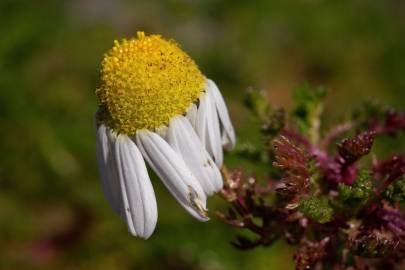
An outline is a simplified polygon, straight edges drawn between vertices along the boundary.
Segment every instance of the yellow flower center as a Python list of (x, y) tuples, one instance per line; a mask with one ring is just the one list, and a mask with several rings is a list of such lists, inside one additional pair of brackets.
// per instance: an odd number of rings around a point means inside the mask
[(204, 87), (205, 79), (195, 63), (174, 41), (164, 39), (159, 35), (145, 36), (144, 32), (138, 32), (136, 38), (120, 42), (116, 41), (114, 47), (104, 56), (101, 69), (101, 82), (99, 87), (96, 91), (100, 104), (100, 109), (97, 116), (97, 121), (105, 124), (117, 132), (132, 135), (139, 129), (146, 129), (153, 130), (163, 125), (167, 125), (172, 117), (185, 113), (190, 104), (199, 97)]

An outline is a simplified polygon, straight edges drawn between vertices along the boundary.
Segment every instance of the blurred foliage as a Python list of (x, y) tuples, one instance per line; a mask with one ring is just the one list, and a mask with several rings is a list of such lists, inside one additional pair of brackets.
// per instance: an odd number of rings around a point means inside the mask
[[(260, 138), (253, 127), (258, 124), (250, 119), (242, 105), (243, 92), (249, 85), (269, 90), (264, 94), (276, 105), (290, 105), (290, 90), (303, 81), (326, 86), (330, 93), (325, 106), (326, 118), (330, 119), (359, 104), (359, 98), (370, 97), (401, 108), (405, 105), (403, 97), (405, 86), (405, 3), (400, 0), (353, 0), (331, 1), (318, 0), (276, 1), (210, 0), (206, 1), (174, 0), (113, 1), (87, 0), (58, 1), (1, 0), (0, 5), (0, 124), (2, 128), (0, 167), (0, 269), (166, 269), (287, 269), (293, 267), (289, 260), (291, 251), (281, 244), (270, 249), (241, 253), (230, 248), (228, 243), (231, 233), (227, 227), (214, 219), (208, 224), (197, 223), (183, 212), (158, 181), (154, 181), (159, 207), (159, 223), (154, 236), (147, 242), (130, 237), (124, 226), (108, 207), (101, 191), (96, 167), (93, 116), (96, 106), (94, 91), (97, 85), (100, 60), (116, 39), (130, 36), (140, 29), (148, 33), (159, 33), (177, 40), (196, 61), (207, 76), (214, 79), (224, 93), (240, 140), (258, 143)], [(264, 173), (264, 164), (244, 162), (244, 166)], [(226, 161), (231, 167), (240, 166), (237, 155), (228, 155)], [(402, 144), (388, 143), (383, 148), (386, 152)], [(213, 211), (221, 202), (213, 198), (209, 204)]]
[(316, 143), (319, 139), (317, 135), (319, 132), (320, 123), (319, 119), (323, 111), (323, 101), (326, 95), (326, 91), (321, 87), (316, 88), (312, 89), (308, 84), (303, 85), (294, 92), (294, 102), (295, 106), (292, 113), (301, 134), (308, 135), (312, 143)]
[[(338, 123), (325, 131), (321, 126), (322, 100), (325, 96), (325, 92), (319, 88), (304, 87), (300, 88), (292, 112), (286, 111), (287, 121), (283, 121), (283, 127), (269, 136), (263, 131), (263, 127), (273, 121), (271, 105), (265, 105), (266, 100), (259, 90), (255, 95), (248, 91), (248, 97), (254, 101), (247, 104), (254, 115), (262, 124), (262, 145), (254, 150), (267, 154), (268, 175), (258, 178), (254, 175), (245, 176), (243, 168), (225, 173), (225, 183), (221, 193), (224, 200), (229, 203), (225, 211), (218, 212), (218, 217), (225, 223), (235, 228), (251, 231), (251, 235), (237, 235), (231, 244), (239, 250), (251, 250), (261, 246), (268, 247), (279, 240), (283, 240), (296, 248), (292, 257), (297, 270), (312, 269), (376, 269), (402, 269), (405, 264), (405, 219), (403, 201), (404, 195), (405, 156), (400, 148), (397, 154), (390, 153), (386, 158), (371, 151), (376, 138), (383, 136), (390, 139), (404, 135), (405, 129), (405, 112), (387, 108), (381, 108), (381, 112), (385, 110), (383, 118), (373, 114), (365, 116), (369, 119), (356, 118), (346, 123)], [(255, 162), (257, 158), (247, 151), (238, 153)], [(265, 108), (266, 114), (258, 113)], [(335, 140), (341, 136), (345, 137), (339, 141)], [(370, 153), (373, 159), (366, 159)], [(321, 137), (321, 131), (327, 135)]]

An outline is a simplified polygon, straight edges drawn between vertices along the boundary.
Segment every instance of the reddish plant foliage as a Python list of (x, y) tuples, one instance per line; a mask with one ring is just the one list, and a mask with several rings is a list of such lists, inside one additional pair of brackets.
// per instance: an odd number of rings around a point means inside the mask
[(238, 228), (248, 230), (254, 234), (254, 238), (239, 234), (232, 243), (237, 249), (246, 250), (261, 246), (267, 246), (281, 239), (297, 247), (293, 256), (297, 269), (325, 268), (336, 269), (390, 269), (401, 268), (405, 262), (405, 216), (400, 206), (405, 200), (405, 156), (400, 153), (378, 161), (373, 154), (372, 164), (368, 165), (360, 160), (371, 153), (376, 136), (387, 135), (393, 136), (405, 130), (405, 114), (388, 110), (384, 122), (373, 118), (367, 120), (368, 129), (338, 142), (334, 150), (331, 146), (332, 142), (342, 135), (363, 126), (354, 124), (342, 124), (326, 133), (325, 139), (311, 143), (305, 134), (286, 124), (276, 124), (283, 129), (265, 133), (264, 148), (271, 162), (268, 179), (245, 178), (241, 169), (225, 175), (227, 181), (222, 192), (223, 198), (229, 203), (228, 212), (217, 214), (224, 222)]

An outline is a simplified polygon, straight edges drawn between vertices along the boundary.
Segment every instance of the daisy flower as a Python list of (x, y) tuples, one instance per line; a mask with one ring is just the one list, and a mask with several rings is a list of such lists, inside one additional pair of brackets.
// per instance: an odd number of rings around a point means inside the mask
[(219, 169), (223, 161), (223, 148), (231, 149), (235, 143), (235, 135), (224, 100), (215, 83), (203, 75), (195, 63), (174, 41), (165, 39), (158, 35), (147, 36), (142, 32), (138, 32), (137, 37), (129, 40), (116, 41), (113, 47), (103, 58), (99, 86), (96, 91), (99, 102), (99, 108), (96, 114), (97, 157), (104, 193), (113, 210), (125, 221), (131, 234), (147, 239), (153, 232), (157, 221), (157, 206), (154, 192), (144, 160), (147, 162), (182, 207), (195, 218), (201, 221), (208, 221), (206, 205), (207, 197), (222, 188), (223, 183)]

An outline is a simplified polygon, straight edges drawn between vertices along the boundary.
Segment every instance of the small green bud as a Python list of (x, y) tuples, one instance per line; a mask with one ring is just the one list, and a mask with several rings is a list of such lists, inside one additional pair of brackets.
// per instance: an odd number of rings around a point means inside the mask
[(402, 178), (396, 181), (387, 187), (382, 194), (384, 198), (392, 203), (404, 203), (405, 201), (405, 177), (402, 177)]
[(299, 210), (307, 216), (319, 222), (320, 223), (325, 223), (331, 221), (333, 217), (333, 209), (329, 206), (329, 202), (326, 198), (308, 197), (310, 198), (303, 199), (300, 201), (299, 206)]
[(373, 194), (373, 187), (371, 179), (371, 175), (369, 171), (361, 171), (355, 181), (351, 186), (344, 184), (339, 184), (337, 188), (339, 196), (336, 201), (331, 202), (333, 206), (346, 215), (355, 215), (369, 200)]

